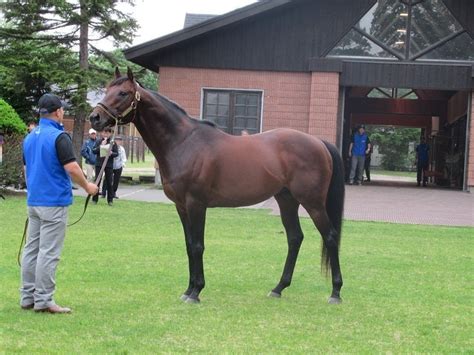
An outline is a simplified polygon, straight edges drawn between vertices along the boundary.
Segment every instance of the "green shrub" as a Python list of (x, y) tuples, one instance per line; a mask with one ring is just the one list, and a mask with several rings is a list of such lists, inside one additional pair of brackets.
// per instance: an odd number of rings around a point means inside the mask
[(5, 135), (17, 133), (22, 134), (26, 134), (27, 130), (26, 124), (24, 123), (16, 112), (7, 102), (0, 98), (0, 133)]
[(24, 182), (22, 158), (22, 142), (27, 129), (26, 125), (21, 119), (13, 108), (6, 102), (2, 99), (0, 99), (0, 134), (4, 134), (3, 145), (2, 162), (0, 165), (0, 186), (14, 186), (18, 188), (24, 186)]
[(24, 134), (14, 133), (8, 135), (4, 138), (2, 163), (0, 165), (0, 186), (13, 186), (17, 188), (23, 188), (25, 185), (25, 180), (23, 170), (22, 147), (22, 143), (24, 139)]

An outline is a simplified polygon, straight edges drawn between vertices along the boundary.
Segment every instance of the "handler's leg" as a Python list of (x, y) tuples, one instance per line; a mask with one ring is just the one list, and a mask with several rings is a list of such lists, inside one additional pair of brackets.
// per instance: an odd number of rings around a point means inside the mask
[(359, 186), (363, 181), (363, 175), (365, 163), (365, 156), (358, 156), (357, 159), (358, 163), (357, 172), (357, 178)]
[(37, 259), (39, 248), (40, 229), (41, 223), (35, 207), (28, 207), (28, 231), (26, 243), (22, 255), (21, 272), (22, 284), (20, 290), (20, 305), (23, 307), (28, 307), (34, 304), (35, 278), (35, 274)]
[(41, 224), (39, 250), (36, 266), (36, 274), (34, 298), (35, 302), (35, 309), (39, 310), (47, 308), (55, 305), (53, 298), (55, 290), (55, 275), (57, 266), (60, 259), (60, 255), (63, 248), (67, 218), (67, 207), (39, 207), (39, 214), (42, 222)]
[(351, 157), (351, 167), (349, 179), (349, 183), (352, 184), (354, 183), (354, 180), (356, 176), (357, 162), (357, 157), (353, 155)]

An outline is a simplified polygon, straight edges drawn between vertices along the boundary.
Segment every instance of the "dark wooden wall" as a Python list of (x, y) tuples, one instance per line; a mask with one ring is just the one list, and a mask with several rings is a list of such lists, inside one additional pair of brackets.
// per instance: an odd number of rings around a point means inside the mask
[(373, 62), (355, 62), (344, 62), (341, 77), (341, 85), (348, 86), (383, 87), (390, 87), (422, 89), (463, 90), (469, 90), (472, 86), (472, 78), (473, 70), (472, 66), (466, 65), (451, 65), (411, 63), (393, 62), (389, 63)]
[(218, 29), (194, 39), (182, 42), (175, 46), (158, 51), (153, 59), (154, 66), (210, 67), (215, 68), (261, 70), (296, 71), (308, 71), (310, 58), (317, 57), (336, 44), (355, 23), (369, 10), (376, 0), (359, 0), (355, 1), (339, 0), (298, 0), (239, 22), (233, 25)]

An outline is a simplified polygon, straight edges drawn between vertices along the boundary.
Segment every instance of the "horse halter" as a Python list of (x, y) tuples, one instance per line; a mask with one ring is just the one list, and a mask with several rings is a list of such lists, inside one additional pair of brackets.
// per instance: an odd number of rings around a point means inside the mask
[(134, 122), (136, 115), (136, 111), (138, 104), (141, 100), (141, 96), (138, 90), (139, 86), (137, 82), (136, 85), (136, 89), (135, 93), (134, 98), (129, 107), (124, 111), (121, 114), (115, 115), (107, 106), (100, 102), (95, 106), (99, 108), (104, 112), (111, 118), (115, 120), (117, 124), (123, 124), (125, 123), (121, 121), (132, 111), (134, 111), (134, 115), (131, 121), (129, 122)]

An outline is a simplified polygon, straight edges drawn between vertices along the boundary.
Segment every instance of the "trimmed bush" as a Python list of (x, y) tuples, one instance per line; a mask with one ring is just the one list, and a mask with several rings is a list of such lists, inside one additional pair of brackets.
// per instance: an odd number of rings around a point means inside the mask
[(2, 162), (0, 166), (0, 186), (14, 186), (18, 188), (23, 187), (25, 183), (24, 182), (22, 158), (22, 142), (27, 131), (27, 127), (12, 107), (2, 99), (0, 99), (0, 134), (4, 135), (2, 151), (3, 150)]
[(27, 130), (26, 124), (24, 123), (14, 109), (7, 102), (0, 98), (0, 134), (7, 135), (17, 133), (22, 134), (26, 134)]

